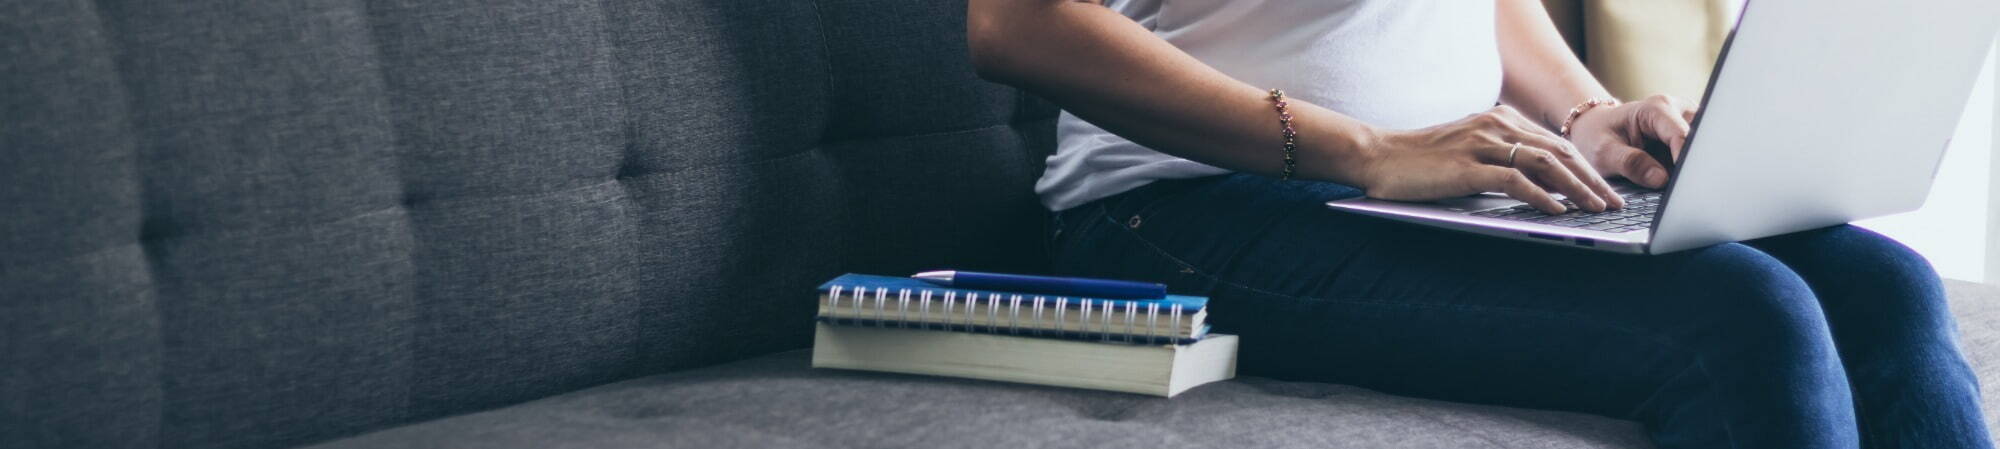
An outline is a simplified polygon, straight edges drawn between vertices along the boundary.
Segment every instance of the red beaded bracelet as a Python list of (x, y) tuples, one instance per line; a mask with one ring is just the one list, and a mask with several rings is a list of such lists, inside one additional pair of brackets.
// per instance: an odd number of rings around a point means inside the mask
[(1297, 146), (1296, 141), (1296, 132), (1291, 123), (1293, 116), (1289, 113), (1283, 91), (1279, 89), (1270, 89), (1270, 98), (1274, 103), (1274, 107), (1278, 115), (1284, 138), (1283, 149), (1283, 168), (1281, 176), (1281, 180), (1290, 180), (1295, 172), (1296, 161), (1295, 156)]

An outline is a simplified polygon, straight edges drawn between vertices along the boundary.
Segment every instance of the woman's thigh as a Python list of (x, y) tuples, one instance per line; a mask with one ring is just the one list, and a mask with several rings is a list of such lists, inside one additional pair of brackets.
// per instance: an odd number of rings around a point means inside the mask
[(1790, 411), (1758, 410), (1773, 420), (1804, 409), (1846, 410), (1846, 389), (1821, 310), (1805, 283), (1780, 262), (1749, 246), (1731, 244), (1663, 256), (1629, 256), (1464, 235), (1327, 210), (1322, 202), (1360, 193), (1344, 186), (1236, 175), (1160, 183), (1060, 214), (1056, 253), (1058, 268), (1071, 273), (1166, 282), (1176, 290), (1212, 296), (1210, 317), (1220, 331), (1244, 336), (1239, 368), (1255, 375), (1356, 384), (1385, 391), (1455, 400), (1584, 411), (1656, 422), (1723, 418), (1750, 410), (1704, 410), (1694, 401), (1659, 401), (1658, 396), (1723, 395), (1755, 403), (1791, 404)]

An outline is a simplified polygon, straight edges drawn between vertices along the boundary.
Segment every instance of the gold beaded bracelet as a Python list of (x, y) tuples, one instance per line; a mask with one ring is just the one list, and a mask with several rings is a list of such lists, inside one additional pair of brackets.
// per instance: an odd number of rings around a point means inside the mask
[(1284, 137), (1283, 150), (1283, 168), (1280, 180), (1290, 180), (1295, 172), (1296, 162), (1295, 155), (1297, 146), (1296, 141), (1296, 132), (1291, 123), (1293, 116), (1289, 113), (1287, 108), (1288, 104), (1282, 90), (1273, 88), (1269, 92), (1270, 98), (1274, 103), (1274, 108), (1278, 114)]

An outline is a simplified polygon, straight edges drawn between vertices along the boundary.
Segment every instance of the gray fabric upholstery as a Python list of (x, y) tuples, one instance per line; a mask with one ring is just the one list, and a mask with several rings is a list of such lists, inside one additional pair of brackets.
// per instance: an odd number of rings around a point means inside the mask
[[(808, 369), (809, 354), (802, 351), (618, 383), (497, 410), (438, 420), (336, 441), (315, 448), (612, 448), (635, 447), (741, 448), (882, 447), (1053, 447), (1156, 448), (1234, 447), (1395, 448), (1650, 448), (1639, 424), (1581, 414), (1462, 404), (1397, 397), (1348, 386), (1286, 382), (1251, 377), (1199, 387), (1170, 400), (1132, 395), (939, 378)], [(1962, 345), (1974, 361), (1983, 385), (2000, 384), (2000, 287), (1951, 281), (1948, 287), (1964, 338)], [(1996, 427), (1994, 395), (1986, 396), (1989, 426)]]
[(1643, 447), (1645, 441), (1636, 424), (1588, 415), (1470, 405), (1396, 397), (1347, 386), (1251, 378), (1200, 387), (1171, 399), (1116, 393), (913, 376), (809, 369), (809, 352), (801, 350), (735, 363), (622, 382), (502, 409), (393, 429), (321, 445), (315, 449), (378, 448), (614, 448), (637, 447), (712, 448), (1027, 448), (1052, 447), (1161, 449), (1180, 448), (1459, 448), (1464, 447), (1583, 448)]
[[(966, 381), (807, 370), (799, 353), (757, 357), (808, 345), (811, 286), (842, 271), (894, 273), (941, 267), (1033, 272), (1043, 267), (1045, 219), (1029, 188), (1051, 143), (1051, 108), (1010, 89), (976, 80), (963, 55), (963, 2), (931, 0), (258, 0), (0, 0), (0, 318), (0, 448), (277, 448), (365, 434), (332, 447), (973, 446), (1029, 444), (1121, 446), (1626, 447), (1642, 444), (1633, 425), (1594, 417), (1394, 398), (1347, 387), (1249, 379), (1206, 387), (1175, 400)], [(1986, 379), (2000, 369), (2000, 322), (1989, 290), (1961, 301), (1966, 342)]]
[(927, 0), (705, 1), (559, 0), (150, 1), (0, 0), (0, 206), (0, 447), (286, 447), (439, 416), (495, 407), (639, 376), (806, 346), (811, 306), (795, 294), (843, 271), (900, 272), (939, 265), (1033, 271), (1042, 263), (1043, 218), (1029, 188), (1050, 145), (1052, 109), (1009, 89), (977, 80), (964, 57), (962, 4)]
[(1959, 331), (1959, 345), (1973, 367), (1979, 380), (1982, 392), (1981, 405), (1990, 434), (2000, 435), (2000, 395), (1992, 392), (2000, 386), (2000, 288), (1993, 285), (1946, 281), (1946, 287), (1952, 302), (1951, 306)]

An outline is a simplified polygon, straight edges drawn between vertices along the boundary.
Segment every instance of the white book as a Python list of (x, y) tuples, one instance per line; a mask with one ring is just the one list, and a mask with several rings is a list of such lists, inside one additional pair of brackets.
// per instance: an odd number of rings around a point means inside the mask
[(944, 376), (1123, 392), (1170, 397), (1202, 384), (1233, 378), (1239, 338), (1233, 335), (1211, 334), (1191, 344), (1173, 345), (1122, 344), (946, 331), (832, 325), (818, 322), (811, 366), (816, 367)]

